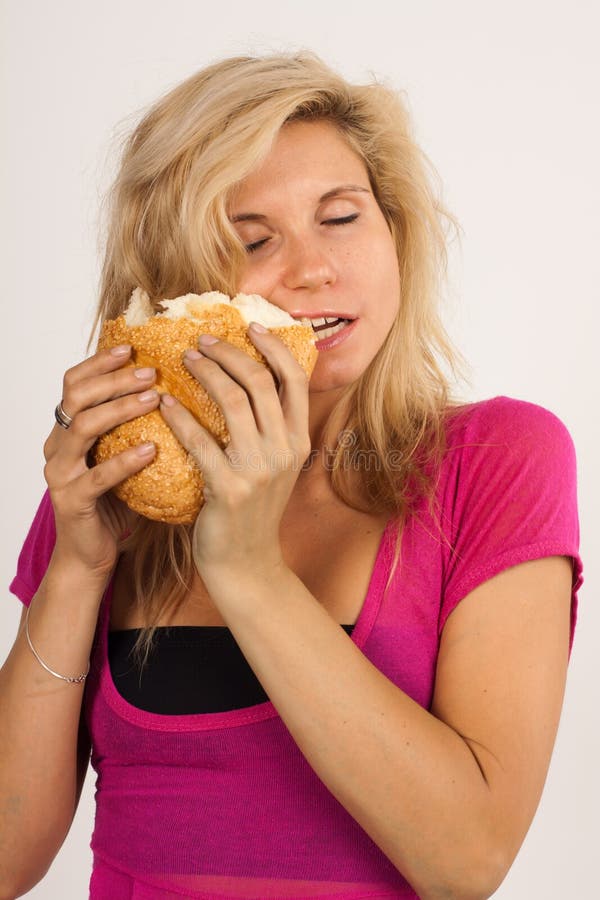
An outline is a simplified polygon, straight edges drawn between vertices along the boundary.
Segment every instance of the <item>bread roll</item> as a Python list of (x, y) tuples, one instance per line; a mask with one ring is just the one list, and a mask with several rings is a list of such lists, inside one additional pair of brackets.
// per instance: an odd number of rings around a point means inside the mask
[[(156, 369), (156, 391), (169, 393), (178, 399), (215, 438), (223, 450), (231, 439), (221, 410), (182, 363), (184, 351), (196, 347), (200, 333), (212, 334), (238, 347), (272, 371), (263, 355), (258, 352), (246, 334), (250, 321), (260, 322), (284, 342), (310, 378), (318, 356), (313, 329), (310, 325), (300, 324), (288, 314), (259, 296), (238, 294), (233, 300), (218, 291), (160, 301), (164, 311), (155, 314), (147, 293), (136, 287), (125, 314), (103, 323), (98, 343), (98, 350), (125, 343), (133, 346), (129, 365), (137, 367), (151, 366)], [(146, 441), (153, 441), (157, 447), (155, 458), (144, 468), (115, 487), (114, 493), (133, 510), (150, 519), (173, 524), (189, 524), (194, 521), (203, 503), (204, 483), (200, 469), (169, 428), (157, 409), (118, 426), (99, 438), (91, 452), (95, 462), (99, 463), (126, 449)]]

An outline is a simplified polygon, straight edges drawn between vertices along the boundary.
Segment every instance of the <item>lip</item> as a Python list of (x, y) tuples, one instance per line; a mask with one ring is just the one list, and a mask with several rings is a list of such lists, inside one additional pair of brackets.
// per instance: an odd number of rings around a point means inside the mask
[[(353, 332), (359, 320), (355, 319), (338, 332), (330, 337), (316, 342), (315, 346), (318, 351), (324, 351), (332, 349), (346, 340)], [(348, 318), (344, 316), (340, 316), (340, 318)]]

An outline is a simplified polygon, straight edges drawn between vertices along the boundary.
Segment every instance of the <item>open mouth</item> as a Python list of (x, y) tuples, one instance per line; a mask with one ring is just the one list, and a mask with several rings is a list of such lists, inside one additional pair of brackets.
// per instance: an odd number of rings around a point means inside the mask
[(313, 328), (313, 331), (318, 334), (320, 341), (335, 334), (344, 328), (352, 320), (339, 318), (329, 322), (319, 325), (315, 325), (311, 323)]
[(314, 333), (317, 334), (320, 340), (327, 338), (341, 330), (354, 320), (349, 318), (337, 317), (324, 317), (312, 319), (308, 317), (304, 316), (298, 319), (303, 325), (312, 327)]

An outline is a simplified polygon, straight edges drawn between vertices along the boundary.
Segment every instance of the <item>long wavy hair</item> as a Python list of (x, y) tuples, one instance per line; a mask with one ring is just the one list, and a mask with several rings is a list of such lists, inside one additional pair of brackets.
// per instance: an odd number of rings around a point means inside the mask
[[(468, 365), (445, 331), (438, 309), (448, 267), (447, 244), (451, 230), (460, 239), (460, 223), (442, 206), (437, 172), (416, 141), (403, 94), (376, 81), (362, 85), (350, 84), (311, 51), (227, 58), (193, 74), (152, 105), (123, 143), (119, 171), (104, 201), (106, 228), (99, 301), (88, 348), (101, 321), (122, 314), (136, 285), (146, 290), (155, 307), (160, 299), (215, 289), (234, 296), (247, 253), (227, 214), (236, 185), (266, 157), (280, 129), (289, 121), (324, 119), (333, 124), (365, 163), (374, 193), (396, 244), (402, 294), (397, 317), (380, 351), (357, 381), (347, 386), (334, 412), (344, 409), (344, 428), (332, 440), (328, 465), (332, 489), (340, 499), (355, 509), (386, 514), (397, 519), (398, 531), (388, 588), (401, 558), (401, 538), (406, 521), (424, 497), (433, 512), (436, 478), (446, 447), (447, 416), (463, 404), (452, 394), (451, 381), (465, 380)], [(192, 582), (191, 526), (161, 524), (141, 518), (121, 547), (130, 556), (134, 583), (134, 602), (145, 624), (135, 645), (138, 662), (144, 666), (157, 624), (164, 615), (177, 610)], [(355, 471), (359, 467), (361, 489), (357, 495)]]

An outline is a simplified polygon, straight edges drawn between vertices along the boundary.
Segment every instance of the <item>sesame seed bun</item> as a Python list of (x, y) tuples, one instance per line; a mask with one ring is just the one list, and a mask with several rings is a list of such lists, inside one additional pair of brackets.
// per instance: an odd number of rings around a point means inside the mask
[[(239, 348), (272, 371), (245, 333), (251, 320), (259, 322), (282, 340), (310, 378), (318, 356), (313, 328), (298, 323), (289, 315), (258, 295), (238, 295), (233, 300), (221, 293), (190, 294), (160, 303), (164, 311), (155, 314), (147, 294), (136, 287), (126, 313), (103, 323), (97, 349), (110, 348), (119, 344), (131, 344), (132, 351), (129, 365), (136, 367), (152, 366), (156, 369), (155, 389), (160, 393), (168, 393), (177, 398), (214, 437), (223, 450), (231, 440), (221, 410), (183, 364), (182, 357), (187, 349), (196, 347), (199, 335), (203, 333), (211, 334)], [(147, 440), (156, 444), (156, 455), (150, 464), (114, 488), (114, 493), (133, 510), (150, 519), (173, 524), (192, 524), (204, 502), (202, 472), (175, 436), (157, 409), (118, 426), (99, 438), (91, 452), (96, 464)]]

